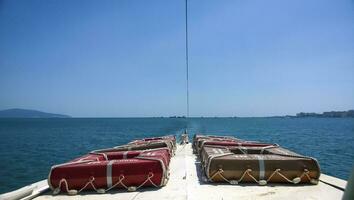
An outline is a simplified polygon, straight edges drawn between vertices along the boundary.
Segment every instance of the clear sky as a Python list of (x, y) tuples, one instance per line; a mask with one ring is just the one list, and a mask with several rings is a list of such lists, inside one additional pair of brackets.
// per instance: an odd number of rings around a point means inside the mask
[[(17, 108), (35, 109), (50, 112), (67, 114), (77, 117), (132, 117), (185, 115), (185, 95), (184, 0), (98, 0), (94, 1), (60, 0), (0, 0), (0, 109)], [(312, 112), (320, 112), (332, 110), (345, 110), (354, 108), (354, 0), (298, 0), (294, 1), (274, 0), (189, 0), (190, 60), (190, 116), (263, 116), (293, 114), (301, 111)]]

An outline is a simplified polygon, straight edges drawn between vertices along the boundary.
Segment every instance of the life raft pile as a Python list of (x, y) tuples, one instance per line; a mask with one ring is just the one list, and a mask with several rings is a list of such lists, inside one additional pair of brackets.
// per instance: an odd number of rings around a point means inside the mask
[(135, 191), (142, 187), (160, 187), (165, 186), (169, 178), (169, 166), (170, 160), (173, 155), (176, 148), (176, 140), (175, 136), (163, 136), (165, 137), (147, 138), (133, 141), (125, 145), (117, 146), (112, 148), (106, 149), (95, 150), (83, 156), (62, 164), (53, 166), (50, 171), (48, 178), (48, 183), (54, 194), (65, 192), (71, 195), (75, 195), (85, 190), (93, 190), (99, 193), (104, 193), (114, 188), (121, 188), (130, 191)]
[(263, 143), (255, 141), (246, 141), (233, 137), (227, 136), (195, 135), (193, 141), (193, 151), (198, 155), (201, 162), (201, 166), (209, 182), (226, 182), (231, 184), (248, 183), (256, 183), (260, 185), (265, 185), (268, 183), (284, 183), (297, 184), (304, 183), (317, 184), (320, 176), (320, 168), (316, 159), (309, 157), (300, 155), (274, 144)]

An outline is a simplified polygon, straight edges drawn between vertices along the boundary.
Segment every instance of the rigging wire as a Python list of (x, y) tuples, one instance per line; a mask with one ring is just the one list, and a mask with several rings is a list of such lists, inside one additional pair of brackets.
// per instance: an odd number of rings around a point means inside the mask
[(188, 4), (187, 0), (185, 0), (185, 41), (186, 65), (186, 106), (187, 118), (189, 118), (189, 68), (188, 51)]

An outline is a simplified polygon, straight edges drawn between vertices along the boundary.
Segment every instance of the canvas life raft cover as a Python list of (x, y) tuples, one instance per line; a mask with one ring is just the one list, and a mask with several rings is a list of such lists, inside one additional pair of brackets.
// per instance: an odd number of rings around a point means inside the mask
[(136, 145), (140, 146), (140, 148), (145, 145), (147, 145), (147, 148), (149, 145), (156, 146), (157, 144), (158, 143), (166, 143), (165, 145), (163, 144), (159, 144), (163, 146), (160, 147), (167, 147), (171, 149), (171, 151), (174, 151), (176, 148), (176, 140), (175, 136), (171, 135), (167, 135), (169, 136), (155, 137), (147, 138), (135, 140), (129, 143), (128, 145)]
[(53, 166), (48, 176), (48, 184), (55, 195), (62, 191), (66, 192), (70, 195), (74, 195), (79, 193), (84, 190), (94, 190), (99, 193), (104, 193), (114, 188), (124, 188), (130, 191), (135, 191), (141, 187), (150, 186), (159, 187), (163, 186), (167, 183), (169, 176), (169, 165), (171, 157), (174, 152), (176, 141), (175, 136), (171, 135), (153, 138), (145, 138), (140, 140), (136, 140), (128, 144), (106, 149), (94, 150), (88, 154), (63, 164)]
[(200, 155), (200, 152), (204, 145), (208, 145), (227, 146), (234, 146), (253, 147), (263, 147), (276, 145), (277, 147), (277, 144), (262, 143), (257, 141), (247, 141), (239, 139), (229, 136), (208, 136), (204, 137), (199, 135), (199, 137), (195, 137), (195, 147), (194, 145), (195, 150), (194, 152), (198, 155)]
[(192, 146), (194, 153), (199, 154), (200, 150), (203, 145), (204, 142), (209, 141), (229, 141), (229, 142), (233, 141), (238, 141), (240, 140), (232, 136), (222, 136), (206, 135), (196, 134), (195, 136), (194, 134)]
[(113, 188), (124, 188), (130, 190), (135, 190), (144, 186), (152, 186), (159, 187), (165, 185), (168, 179), (168, 166), (170, 159), (170, 152), (168, 148), (160, 148), (155, 150), (135, 151), (126, 151), (98, 152), (100, 153), (93, 152), (66, 163), (58, 165), (52, 167), (48, 177), (48, 183), (55, 194), (63, 191), (72, 194), (76, 194), (84, 190), (95, 190), (99, 193), (103, 193)]
[(101, 149), (93, 151), (93, 152), (100, 153), (98, 152), (113, 151), (122, 151), (141, 150), (146, 150), (160, 148), (165, 148), (169, 149), (169, 153), (173, 156), (174, 152), (175, 149), (172, 142), (169, 140), (156, 140), (146, 141), (140, 140), (136, 140), (127, 144), (118, 146), (111, 148), (105, 149)]
[(291, 183), (295, 184), (302, 183), (308, 183), (317, 184), (320, 176), (320, 168), (318, 162), (313, 158), (300, 155), (288, 150), (275, 145), (263, 147), (255, 146), (248, 147), (236, 146), (219, 146), (207, 145), (202, 147), (201, 154), (202, 166), (209, 181), (214, 182), (227, 182), (231, 184), (246, 183), (257, 183), (261, 185), (264, 185), (268, 183)]
[(132, 143), (144, 141), (146, 142), (147, 141), (153, 141), (160, 140), (171, 141), (173, 144), (173, 146), (176, 146), (176, 137), (173, 135), (166, 135), (168, 136), (154, 137), (147, 138), (135, 140), (129, 143)]

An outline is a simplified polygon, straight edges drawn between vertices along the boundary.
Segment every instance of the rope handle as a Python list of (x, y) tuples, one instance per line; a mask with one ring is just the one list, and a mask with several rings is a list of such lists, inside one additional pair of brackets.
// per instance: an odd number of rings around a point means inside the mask
[(240, 183), (244, 178), (247, 175), (254, 181), (260, 185), (266, 185), (272, 178), (275, 174), (279, 175), (280, 176), (285, 180), (290, 183), (296, 184), (300, 183), (303, 177), (305, 176), (309, 180), (311, 184), (318, 184), (318, 180), (311, 178), (309, 174), (309, 170), (308, 169), (304, 169), (303, 173), (299, 176), (301, 177), (296, 177), (292, 179), (291, 180), (281, 173), (281, 169), (277, 169), (269, 176), (267, 180), (258, 180), (251, 174), (252, 170), (250, 169), (245, 170), (242, 174), (240, 178), (236, 180), (228, 180), (223, 174), (224, 170), (220, 168), (219, 170), (212, 175), (209, 179), (209, 180), (213, 182), (214, 177), (218, 175), (225, 181), (233, 185), (236, 185)]
[(149, 182), (155, 187), (160, 187), (152, 181), (153, 176), (154, 178), (154, 174), (153, 172), (149, 172), (146, 179), (138, 186), (129, 186), (129, 187), (124, 184), (123, 181), (125, 178), (126, 177), (122, 174), (118, 177), (118, 181), (113, 185), (110, 187), (106, 189), (101, 188), (97, 189), (94, 183), (95, 179), (93, 176), (90, 177), (88, 181), (80, 190), (70, 189), (69, 188), (67, 180), (64, 178), (61, 179), (59, 183), (58, 187), (53, 190), (53, 195), (56, 195), (60, 193), (61, 192), (62, 184), (64, 184), (65, 188), (66, 191), (68, 195), (76, 195), (81, 192), (89, 185), (93, 186), (92, 187), (97, 193), (102, 194), (103, 194), (115, 187), (119, 185), (123, 186), (123, 187), (128, 190), (126, 191), (133, 192), (145, 185), (148, 181)]

